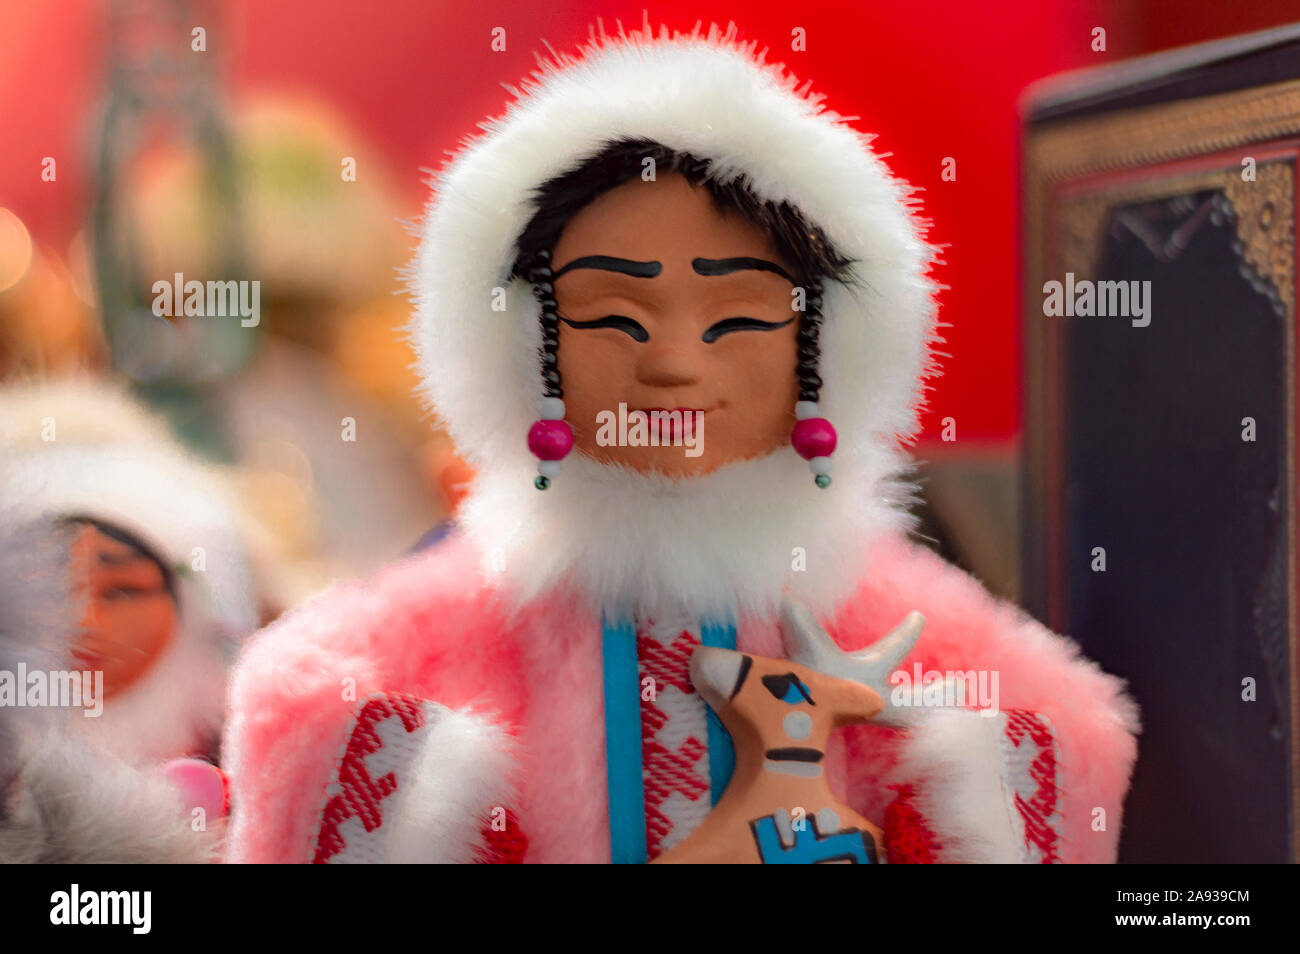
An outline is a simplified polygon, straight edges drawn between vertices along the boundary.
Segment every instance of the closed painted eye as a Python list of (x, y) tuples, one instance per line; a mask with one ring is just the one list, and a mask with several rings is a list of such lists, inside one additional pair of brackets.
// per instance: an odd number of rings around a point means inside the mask
[(783, 675), (770, 675), (762, 677), (762, 683), (769, 693), (778, 700), (790, 705), (799, 705), (806, 701), (809, 705), (816, 705), (808, 688), (794, 673), (787, 673)]
[(609, 315), (596, 319), (581, 321), (573, 320), (560, 316), (560, 320), (571, 327), (582, 330), (589, 329), (612, 328), (623, 332), (639, 342), (643, 343), (649, 340), (649, 333), (639, 322), (625, 316), (615, 315)]
[(138, 598), (164, 592), (163, 586), (149, 588), (137, 586), (115, 586), (102, 591), (101, 597), (106, 600), (131, 599)]
[(724, 335), (740, 331), (772, 331), (786, 326), (793, 322), (797, 316), (793, 316), (787, 320), (779, 322), (771, 322), (748, 317), (735, 317), (724, 319), (714, 324), (704, 331), (702, 335), (702, 341), (706, 343), (712, 343)]

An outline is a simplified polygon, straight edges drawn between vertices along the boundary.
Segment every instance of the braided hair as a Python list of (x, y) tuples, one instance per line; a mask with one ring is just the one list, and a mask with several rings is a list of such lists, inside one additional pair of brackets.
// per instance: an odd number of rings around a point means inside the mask
[(531, 264), (526, 277), (532, 284), (533, 293), (539, 305), (542, 342), (539, 352), (545, 397), (563, 398), (563, 392), (558, 367), (559, 319), (556, 311), (557, 302), (554, 296), (553, 273), (551, 266), (551, 254), (548, 249), (542, 248), (532, 252)]
[(838, 253), (818, 230), (789, 202), (776, 203), (758, 198), (743, 174), (724, 182), (710, 175), (711, 162), (648, 139), (623, 139), (610, 142), (593, 156), (535, 188), (533, 202), (536, 210), (518, 238), (513, 275), (530, 282), (539, 307), (542, 342), (538, 353), (545, 397), (564, 397), (558, 366), (559, 322), (554, 288), (551, 252), (571, 218), (600, 196), (625, 182), (641, 177), (647, 159), (652, 159), (657, 173), (679, 173), (693, 185), (706, 188), (719, 211), (736, 212), (770, 236), (781, 256), (794, 265), (796, 278), (806, 293), (797, 335), (798, 355), (796, 370), (800, 401), (817, 402), (823, 383), (818, 373), (823, 282), (828, 279), (846, 282), (851, 276), (852, 262)]

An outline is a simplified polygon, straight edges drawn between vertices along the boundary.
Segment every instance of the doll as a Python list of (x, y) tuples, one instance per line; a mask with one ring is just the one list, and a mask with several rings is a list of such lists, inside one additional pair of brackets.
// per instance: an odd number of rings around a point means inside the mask
[(0, 860), (59, 862), (200, 862), (217, 860), (227, 805), (226, 780), (217, 766), (228, 662), (235, 641), (256, 623), (254, 596), (239, 520), (215, 473), (179, 449), (165, 426), (112, 385), (66, 380), (0, 392), (0, 497), (7, 508), (0, 530), (0, 554), (41, 581), (36, 587), (16, 571), (4, 574), (5, 600), (26, 605), (0, 632), (1, 668), (83, 673), (89, 693), (77, 708), (0, 710), (0, 730), (10, 744), (0, 746)]
[[(7, 707), (4, 691), (0, 691), (0, 863), (200, 863), (218, 861), (221, 825), (214, 810), (203, 824), (196, 824), (193, 778), (180, 778), (173, 769), (133, 765), (67, 728), (57, 708)], [(64, 668), (76, 635), (81, 604), (67, 572), (73, 535), (54, 521), (19, 518), (9, 507), (0, 512), (0, 681), (19, 674)]]
[(783, 655), (777, 620), (787, 595), (797, 597), (842, 652), (868, 651), (914, 609), (929, 621), (907, 661), (938, 672), (994, 671), (1000, 675), (999, 709), (905, 707), (907, 695), (887, 699), (908, 729), (858, 724), (830, 736), (818, 764), (837, 799), (879, 830), (888, 861), (1113, 862), (1122, 804), (1135, 754), (1136, 711), (1119, 682), (1079, 657), (1076, 647), (986, 594), (975, 581), (908, 540), (906, 461), (898, 442), (914, 434), (934, 326), (930, 256), (909, 195), (859, 134), (728, 30), (657, 36), (648, 27), (543, 66), (508, 109), (438, 175), (411, 273), (416, 313), (411, 329), (427, 399), (476, 473), (452, 536), (361, 584), (336, 586), (252, 639), (234, 675), (227, 743), (234, 801), (228, 860), (268, 862), (478, 861), (647, 862), (669, 853), (703, 824), (734, 770), (732, 740), (691, 683), (688, 661), (701, 646), (772, 659)]
[(727, 788), (707, 818), (686, 839), (655, 859), (655, 863), (879, 863), (884, 856), (883, 832), (831, 793), (822, 764), (831, 732), (834, 728), (891, 717), (886, 680), (915, 644), (925, 620), (915, 612), (862, 656), (843, 653), (801, 604), (787, 598), (780, 627), (790, 659), (770, 659), (716, 647), (697, 647), (690, 660), (691, 683), (723, 724), (735, 747), (736, 765)]
[(237, 640), (255, 628), (256, 604), (242, 525), (215, 472), (180, 449), (165, 425), (114, 387), (84, 381), (69, 380), (0, 392), (0, 495), (20, 515), (52, 521), (67, 533), (69, 581), (80, 605), (62, 666), (103, 673), (103, 712), (97, 718), (69, 718), (68, 729), (126, 762), (143, 766), (190, 756), (217, 762), (228, 666)]

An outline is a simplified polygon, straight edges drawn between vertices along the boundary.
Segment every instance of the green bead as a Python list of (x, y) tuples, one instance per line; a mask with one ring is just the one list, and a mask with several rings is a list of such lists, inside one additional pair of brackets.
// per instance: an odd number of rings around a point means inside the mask
[(540, 475), (535, 478), (534, 485), (539, 490), (544, 490), (548, 489), (551, 483), (550, 478)]
[(831, 477), (826, 474), (821, 474), (815, 476), (815, 482), (818, 487), (823, 489), (827, 487), (831, 484)]

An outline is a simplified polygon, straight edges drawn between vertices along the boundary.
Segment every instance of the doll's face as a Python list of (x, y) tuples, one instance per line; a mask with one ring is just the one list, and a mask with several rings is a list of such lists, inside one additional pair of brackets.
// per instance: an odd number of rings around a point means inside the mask
[[(578, 450), (600, 461), (678, 476), (706, 473), (732, 461), (762, 456), (788, 443), (795, 420), (798, 315), (793, 308), (794, 268), (780, 257), (768, 235), (736, 213), (721, 214), (707, 191), (674, 174), (651, 182), (632, 180), (602, 195), (571, 219), (552, 252), (555, 294), (561, 321), (558, 357), (568, 421)], [(660, 446), (629, 446), (610, 441), (618, 429), (600, 426), (618, 415), (622, 403), (629, 414), (659, 410), (703, 411), (702, 430), (692, 428), (699, 415), (685, 414), (681, 431), (670, 420), (648, 429)]]
[(78, 524), (79, 528), (73, 546), (73, 578), (86, 594), (86, 610), (81, 622), (81, 636), (71, 652), (79, 666), (104, 672), (104, 698), (108, 698), (136, 683), (169, 645), (177, 628), (177, 606), (165, 583), (163, 569), (144, 550), (108, 535), (90, 523)]

